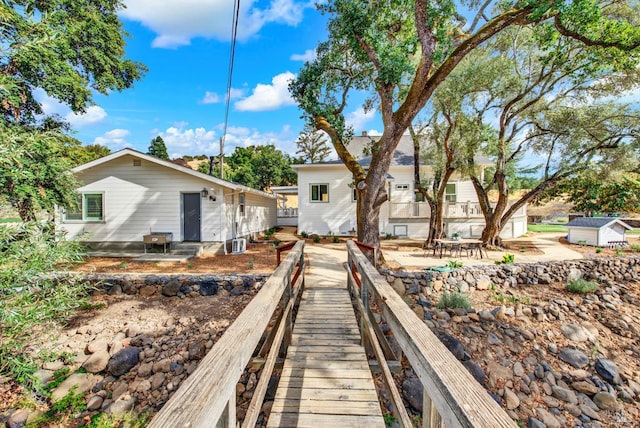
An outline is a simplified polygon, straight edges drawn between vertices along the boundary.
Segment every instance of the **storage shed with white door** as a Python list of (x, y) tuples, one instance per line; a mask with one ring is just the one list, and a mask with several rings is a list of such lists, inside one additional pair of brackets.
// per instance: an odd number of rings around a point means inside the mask
[(567, 224), (568, 232), (568, 241), (573, 244), (581, 244), (602, 247), (626, 241), (626, 231), (633, 228), (618, 218), (606, 217), (580, 217), (572, 220)]

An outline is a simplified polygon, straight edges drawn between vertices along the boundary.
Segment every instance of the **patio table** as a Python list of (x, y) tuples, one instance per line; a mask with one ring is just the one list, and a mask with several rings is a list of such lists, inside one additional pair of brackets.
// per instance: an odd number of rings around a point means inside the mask
[(439, 254), (440, 258), (442, 258), (444, 249), (448, 249), (451, 255), (453, 256), (453, 252), (457, 249), (458, 250), (462, 249), (462, 245), (468, 245), (475, 250), (482, 244), (482, 240), (469, 238), (454, 239), (448, 238), (442, 238), (433, 240), (438, 243), (440, 249)]

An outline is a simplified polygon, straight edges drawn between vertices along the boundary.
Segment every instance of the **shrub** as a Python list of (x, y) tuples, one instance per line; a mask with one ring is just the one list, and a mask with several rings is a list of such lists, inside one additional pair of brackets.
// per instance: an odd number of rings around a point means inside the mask
[(566, 286), (567, 291), (575, 293), (586, 294), (592, 293), (598, 290), (599, 286), (595, 281), (589, 281), (582, 278), (571, 280)]
[(281, 243), (281, 241), (277, 239), (275, 239), (273, 243), (274, 246), (276, 247), (280, 245)]
[(390, 233), (386, 233), (385, 238), (387, 240), (389, 240), (393, 239), (393, 235)]
[(39, 356), (25, 352), (25, 344), (31, 341), (35, 331), (41, 331), (52, 324), (65, 321), (79, 309), (85, 309), (90, 307), (88, 296), (89, 287), (78, 278), (70, 276), (60, 279), (54, 279), (50, 273), (63, 270), (63, 266), (82, 261), (82, 248), (75, 242), (68, 242), (61, 236), (57, 236), (54, 229), (43, 224), (23, 224), (19, 227), (0, 227), (0, 321), (0, 335), (2, 342), (0, 349), (0, 375), (6, 375), (29, 387), (35, 387), (32, 375), (37, 369)]
[(595, 253), (598, 254), (602, 253), (602, 248), (598, 247), (595, 249)]
[(623, 256), (624, 252), (623, 248), (619, 246), (615, 248), (616, 256), (620, 257)]
[(439, 309), (453, 309), (457, 308), (470, 309), (471, 305), (470, 299), (465, 295), (459, 292), (447, 293), (446, 291), (441, 297), (436, 306)]
[(340, 241), (339, 237), (337, 236), (333, 236), (332, 240), (334, 244), (335, 243), (339, 243)]
[(302, 231), (300, 234), (302, 238), (306, 238), (305, 239), (309, 237), (309, 235), (306, 231)]
[(312, 234), (312, 239), (314, 243), (319, 243), (321, 240), (320, 236), (316, 234), (314, 234), (313, 236)]
[(446, 266), (447, 266), (454, 269), (459, 268), (463, 266), (463, 262), (455, 260), (448, 260)]
[(634, 252), (640, 252), (640, 244), (631, 244), (630, 247)]
[(502, 260), (498, 261), (495, 261), (495, 264), (499, 265), (500, 264), (509, 264), (514, 263), (515, 259), (515, 255), (510, 253), (507, 253), (503, 255)]

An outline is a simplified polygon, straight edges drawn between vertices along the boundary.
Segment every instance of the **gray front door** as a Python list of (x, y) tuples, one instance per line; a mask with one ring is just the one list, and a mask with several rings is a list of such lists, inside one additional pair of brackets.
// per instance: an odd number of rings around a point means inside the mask
[(183, 241), (191, 241), (200, 242), (201, 238), (201, 197), (200, 193), (183, 193), (183, 229), (184, 233)]

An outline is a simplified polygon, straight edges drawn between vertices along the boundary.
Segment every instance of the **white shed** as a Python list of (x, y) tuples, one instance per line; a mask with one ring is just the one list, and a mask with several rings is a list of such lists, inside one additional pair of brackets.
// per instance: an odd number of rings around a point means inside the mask
[(618, 218), (606, 217), (580, 217), (572, 220), (567, 224), (568, 232), (568, 242), (575, 244), (583, 244), (600, 247), (609, 245), (611, 243), (625, 241), (626, 231), (633, 228)]

